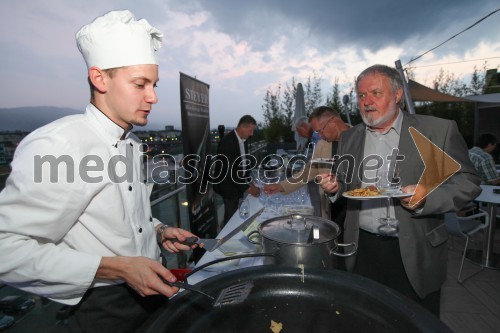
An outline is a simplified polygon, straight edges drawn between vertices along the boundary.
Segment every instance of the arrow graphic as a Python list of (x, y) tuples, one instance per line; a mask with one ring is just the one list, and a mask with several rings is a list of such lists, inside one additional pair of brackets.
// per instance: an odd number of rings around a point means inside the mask
[(461, 169), (461, 165), (441, 149), (432, 142), (414, 127), (410, 127), (409, 130), (413, 140), (416, 145), (421, 158), (425, 166), (424, 170), (415, 189), (415, 194), (410, 198), (409, 206), (413, 207), (423, 200), (439, 186)]

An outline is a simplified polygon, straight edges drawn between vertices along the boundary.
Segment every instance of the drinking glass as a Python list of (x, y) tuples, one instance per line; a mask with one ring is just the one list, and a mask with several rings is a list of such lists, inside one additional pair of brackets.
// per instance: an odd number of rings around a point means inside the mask
[(258, 188), (260, 192), (259, 196), (259, 200), (261, 203), (265, 203), (267, 199), (267, 195), (264, 191), (265, 181), (264, 182), (263, 176), (259, 171), (259, 169), (252, 169), (251, 174), (252, 181), (254, 185)]
[(397, 233), (399, 221), (395, 218), (390, 218), (390, 208), (392, 196), (400, 190), (401, 186), (401, 180), (399, 176), (399, 168), (396, 166), (392, 166), (389, 162), (377, 170), (377, 188), (381, 194), (387, 196), (386, 207), (386, 217), (380, 218), (376, 220), (381, 224), (378, 229), (379, 233), (385, 235), (393, 235)]
[(242, 219), (244, 219), (248, 217), (249, 213), (249, 203), (247, 199), (246, 198), (244, 199), (240, 199), (239, 204), (239, 214)]

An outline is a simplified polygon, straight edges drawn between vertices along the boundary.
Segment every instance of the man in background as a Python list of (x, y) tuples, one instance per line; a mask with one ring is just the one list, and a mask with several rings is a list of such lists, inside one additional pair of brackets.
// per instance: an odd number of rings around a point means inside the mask
[[(317, 142), (320, 139), (318, 135), (312, 128), (309, 123), (308, 117), (302, 116), (295, 121), (294, 126), (295, 130), (299, 135), (307, 140), (304, 145), (297, 150), (311, 149), (311, 152), (314, 148), (314, 146)], [(312, 144), (313, 146), (309, 146)]]
[(495, 163), (491, 154), (495, 150), (497, 146), (497, 141), (495, 136), (491, 134), (481, 134), (477, 140), (474, 147), (469, 150), (469, 157), (481, 178), (481, 184), (492, 185), (500, 185), (500, 178), (496, 170)]
[(240, 199), (248, 193), (254, 196), (258, 196), (260, 191), (252, 182), (250, 176), (250, 169), (245, 164), (245, 155), (249, 155), (248, 144), (248, 139), (252, 136), (256, 126), (256, 121), (251, 115), (244, 115), (239, 121), (237, 127), (222, 138), (218, 144), (217, 155), (223, 155), (227, 160), (222, 164), (221, 173), (224, 177), (221, 182), (214, 184), (214, 188), (215, 192), (222, 196), (224, 205), (224, 218), (223, 225), (225, 225), (237, 210)]

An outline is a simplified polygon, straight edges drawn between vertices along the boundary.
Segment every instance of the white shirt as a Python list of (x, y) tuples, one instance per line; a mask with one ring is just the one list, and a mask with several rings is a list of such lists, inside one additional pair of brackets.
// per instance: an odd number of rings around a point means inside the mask
[[(400, 109), (398, 115), (390, 128), (386, 131), (382, 133), (366, 128), (366, 133), (364, 147), (364, 158), (369, 155), (377, 155), (383, 158), (384, 163), (387, 163), (387, 156), (391, 155), (393, 148), (398, 148), (401, 130), (403, 115)], [(381, 225), (377, 221), (378, 218), (387, 217), (387, 212), (386, 207), (387, 203), (387, 199), (375, 199), (371, 200), (366, 200), (361, 202), (361, 209), (359, 215), (359, 225), (361, 229), (374, 233), (379, 233), (377, 228)], [(368, 170), (364, 167), (362, 187), (366, 187), (370, 185), (375, 185), (373, 179), (376, 178), (376, 170)], [(393, 199), (391, 199), (390, 211), (390, 217), (395, 218), (395, 213)], [(367, 180), (372, 179), (372, 182)], [(374, 165), (377, 163), (370, 163)]]
[[(247, 140), (245, 139), (240, 138), (236, 130), (234, 130), (235, 133), (238, 140), (240, 152), (240, 156), (244, 156), (245, 155), (245, 151), (244, 142)], [(246, 170), (246, 163), (242, 163), (242, 166), (243, 170)]]
[[(12, 171), (0, 196), (0, 280), (20, 289), (45, 296), (60, 303), (77, 304), (88, 288), (119, 283), (123, 281), (98, 281), (94, 278), (102, 256), (143, 256), (160, 261), (160, 249), (156, 242), (154, 226), (160, 222), (151, 216), (148, 186), (143, 180), (142, 159), (139, 152), (140, 140), (131, 133), (127, 133), (124, 139), (119, 140), (125, 132), (92, 105), (88, 105), (85, 114), (65, 117), (36, 130), (26, 137), (17, 148), (12, 165)], [(58, 172), (50, 172), (49, 163), (42, 164), (36, 161), (36, 155), (43, 156), (51, 155), (74, 163), (74, 171), (60, 162)], [(58, 180), (50, 179), (57, 174)]]

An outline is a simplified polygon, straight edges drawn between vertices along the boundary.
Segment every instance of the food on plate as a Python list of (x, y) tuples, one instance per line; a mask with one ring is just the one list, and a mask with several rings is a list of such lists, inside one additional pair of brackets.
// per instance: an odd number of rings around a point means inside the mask
[(278, 322), (276, 322), (273, 320), (271, 320), (271, 324), (270, 328), (273, 333), (280, 333), (283, 327), (283, 324)]
[(346, 192), (344, 193), (350, 196), (364, 197), (371, 196), (377, 196), (381, 194), (379, 190), (374, 186), (369, 186), (365, 188), (360, 188), (352, 190)]

